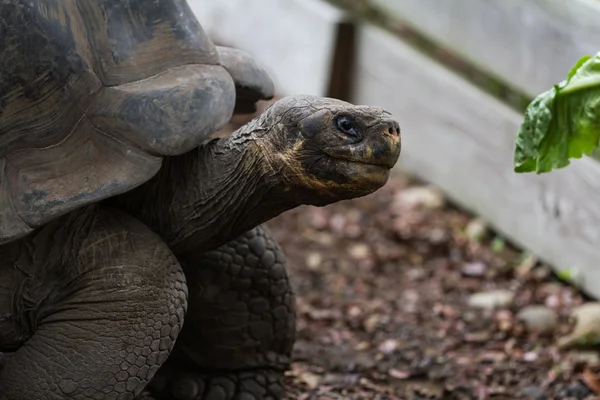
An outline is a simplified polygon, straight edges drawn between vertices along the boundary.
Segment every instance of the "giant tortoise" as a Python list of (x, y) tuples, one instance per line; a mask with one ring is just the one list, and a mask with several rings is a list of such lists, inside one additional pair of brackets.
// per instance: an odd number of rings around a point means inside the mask
[(149, 383), (157, 399), (247, 400), (280, 399), (283, 394), (282, 380), (294, 341), (294, 299), (288, 283), (283, 254), (262, 223), (301, 204), (320, 206), (372, 193), (384, 185), (400, 153), (400, 126), (388, 112), (377, 107), (357, 106), (338, 100), (305, 95), (285, 97), (228, 137), (210, 138), (211, 134), (225, 124), (234, 112), (251, 112), (256, 102), (273, 96), (273, 85), (267, 73), (247, 54), (212, 44), (184, 0), (0, 0), (0, 295), (0, 351), (13, 353), (0, 372), (0, 400), (62, 399), (134, 399)]

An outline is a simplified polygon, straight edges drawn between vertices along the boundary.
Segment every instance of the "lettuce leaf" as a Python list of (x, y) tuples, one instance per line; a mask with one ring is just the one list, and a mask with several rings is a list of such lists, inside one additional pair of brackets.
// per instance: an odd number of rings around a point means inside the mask
[(528, 172), (544, 173), (567, 166), (570, 159), (581, 158), (584, 154), (589, 155), (599, 146), (600, 136), (600, 52), (593, 57), (587, 56), (581, 58), (567, 75), (567, 79), (545, 92), (537, 96), (526, 108), (524, 120), (517, 134), (514, 157), (514, 170), (519, 173)]

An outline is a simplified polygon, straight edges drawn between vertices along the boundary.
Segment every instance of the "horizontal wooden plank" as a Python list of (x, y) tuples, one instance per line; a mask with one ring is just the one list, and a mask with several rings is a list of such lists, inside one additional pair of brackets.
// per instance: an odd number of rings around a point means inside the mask
[(205, 30), (215, 41), (242, 49), (257, 58), (273, 76), (278, 93), (303, 93), (323, 96), (328, 94), (331, 81), (334, 58), (340, 25), (346, 20), (346, 14), (337, 8), (322, 0), (263, 0), (259, 1), (235, 0), (188, 0), (188, 3)]
[(600, 240), (600, 202), (596, 201), (600, 193), (600, 165), (588, 158), (576, 161), (567, 168), (543, 175), (513, 173), (513, 146), (515, 134), (522, 120), (522, 116), (408, 46), (386, 32), (367, 25), (358, 32), (357, 45), (356, 88), (351, 98), (355, 103), (381, 106), (391, 111), (401, 122), (403, 147), (400, 164), (401, 168), (439, 186), (455, 201), (486, 219), (506, 237), (522, 245), (553, 265), (559, 270), (567, 268), (577, 272), (577, 283), (587, 292), (600, 298), (600, 269), (598, 247)]
[(370, 0), (396, 18), (424, 34), (473, 64), (489, 72), (533, 97), (565, 78), (566, 74), (580, 57), (587, 54), (594, 54), (600, 50), (600, 1), (594, 0)]

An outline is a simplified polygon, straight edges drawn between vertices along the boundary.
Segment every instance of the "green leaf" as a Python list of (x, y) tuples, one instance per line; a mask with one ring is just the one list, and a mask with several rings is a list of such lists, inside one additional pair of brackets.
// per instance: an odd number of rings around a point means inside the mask
[(491, 249), (493, 253), (499, 253), (503, 251), (505, 247), (506, 244), (504, 239), (500, 237), (497, 236), (492, 240), (491, 245)]
[(519, 173), (528, 172), (542, 173), (567, 166), (570, 159), (581, 158), (584, 154), (589, 155), (598, 147), (600, 139), (600, 52), (593, 57), (588, 56), (582, 57), (567, 75), (567, 79), (535, 98), (526, 109), (524, 120), (517, 134), (515, 145), (514, 163), (515, 171)]
[(563, 269), (561, 270), (557, 273), (557, 277), (561, 280), (572, 283), (575, 283), (578, 279), (580, 275), (579, 274), (579, 270), (575, 268), (567, 268), (569, 269)]
[(567, 79), (568, 79), (572, 78), (580, 67), (587, 61), (592, 57), (588, 55), (585, 56), (581, 57), (577, 62), (571, 69), (567, 75)]

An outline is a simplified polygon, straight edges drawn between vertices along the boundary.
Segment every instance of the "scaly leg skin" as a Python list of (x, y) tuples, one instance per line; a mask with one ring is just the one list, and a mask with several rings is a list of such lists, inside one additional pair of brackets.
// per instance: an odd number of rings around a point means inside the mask
[(295, 335), (295, 302), (286, 272), (284, 255), (266, 228), (260, 226), (213, 251), (193, 255), (180, 260), (185, 272), (190, 292), (189, 307), (183, 329), (172, 354), (148, 387), (155, 398), (169, 400), (280, 400), (283, 396), (283, 375), (289, 364)]
[(153, 376), (170, 353), (182, 325), (187, 303), (187, 289), (183, 272), (176, 258), (164, 242), (140, 222), (122, 212), (93, 206), (76, 211), (50, 224), (25, 239), (0, 247), (0, 351), (16, 351), (7, 361), (0, 374), (0, 400), (61, 399), (133, 399)]

